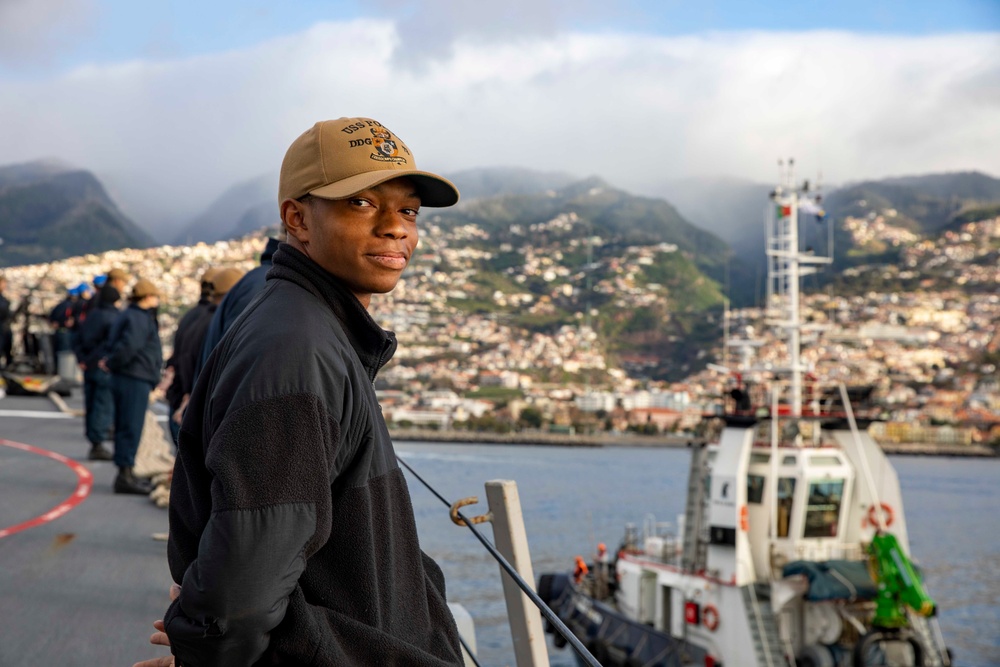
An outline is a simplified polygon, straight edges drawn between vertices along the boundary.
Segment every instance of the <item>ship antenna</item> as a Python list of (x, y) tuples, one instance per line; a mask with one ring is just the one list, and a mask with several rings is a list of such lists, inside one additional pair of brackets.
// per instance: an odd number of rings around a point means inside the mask
[(816, 272), (817, 266), (831, 263), (831, 258), (802, 252), (799, 247), (799, 201), (807, 196), (804, 188), (800, 189), (792, 185), (794, 159), (789, 158), (787, 176), (788, 190), (777, 189), (772, 195), (772, 201), (767, 218), (768, 292), (766, 311), (773, 326), (784, 332), (788, 351), (788, 364), (786, 368), (776, 369), (790, 376), (791, 392), (789, 403), (792, 415), (797, 417), (802, 415), (803, 373), (804, 369), (801, 358), (801, 340), (802, 326), (800, 308), (802, 277)]

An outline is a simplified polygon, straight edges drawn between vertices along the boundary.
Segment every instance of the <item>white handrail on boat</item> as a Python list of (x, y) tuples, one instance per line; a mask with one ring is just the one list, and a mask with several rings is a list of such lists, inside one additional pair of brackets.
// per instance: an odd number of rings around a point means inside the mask
[[(924, 619), (927, 625), (929, 630), (932, 634), (932, 639), (936, 647), (946, 646), (943, 634), (940, 627), (939, 617), (935, 615), (933, 617)], [(941, 659), (944, 667), (952, 667), (952, 658), (946, 649), (945, 651), (935, 651)]]
[[(768, 539), (773, 546), (777, 534), (778, 516), (778, 461), (779, 431), (778, 424), (779, 402), (778, 387), (772, 387), (771, 415), (770, 428), (770, 447), (769, 466), (773, 489), (770, 494), (768, 511), (770, 515)], [(772, 567), (771, 577), (774, 578), (775, 574)]]
[[(495, 547), (534, 591), (534, 577), (516, 482), (509, 480), (492, 480), (485, 483), (488, 505), (491, 513)], [(501, 567), (501, 576), (517, 667), (549, 667), (549, 660), (540, 611)]]
[[(858, 452), (858, 456), (872, 500), (872, 507), (878, 507), (882, 505), (874, 479), (866, 458), (863, 454), (860, 433), (845, 384), (841, 381), (838, 386), (855, 446)], [(879, 531), (885, 531), (886, 527), (884, 512), (874, 512), (877, 518)]]
[(775, 663), (770, 653), (769, 643), (765, 628), (759, 603), (756, 594), (755, 583), (751, 582), (747, 586), (752, 606), (754, 619), (757, 627), (757, 633), (760, 638), (760, 642), (763, 649), (764, 656), (767, 667), (775, 667)]
[(798, 667), (797, 660), (791, 638), (781, 633), (779, 628), (779, 638), (785, 650), (786, 658), (788, 661), (789, 667)]

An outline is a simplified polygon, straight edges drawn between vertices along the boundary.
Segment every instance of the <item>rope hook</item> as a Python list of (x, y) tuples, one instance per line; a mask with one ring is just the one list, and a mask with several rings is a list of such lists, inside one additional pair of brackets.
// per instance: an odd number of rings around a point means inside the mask
[[(450, 507), (450, 515), (451, 519), (456, 525), (463, 526), (467, 526), (466, 520), (459, 516), (458, 511), (461, 507), (478, 503), (478, 496), (472, 496), (455, 501)], [(492, 521), (493, 517), (492, 511), (475, 517), (468, 520), (471, 524), (478, 524)]]

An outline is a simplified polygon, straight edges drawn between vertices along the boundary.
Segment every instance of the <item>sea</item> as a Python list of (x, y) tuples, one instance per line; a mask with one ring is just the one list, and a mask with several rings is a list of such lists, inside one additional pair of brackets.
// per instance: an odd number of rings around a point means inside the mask
[[(535, 578), (544, 572), (571, 572), (576, 554), (590, 558), (601, 541), (612, 551), (620, 543), (627, 523), (641, 527), (647, 517), (675, 523), (683, 512), (690, 453), (687, 448), (572, 447), (528, 445), (457, 444), (397, 442), (397, 454), (449, 502), (476, 495), (481, 502), (461, 509), (468, 518), (487, 511), (484, 483), (491, 480), (515, 480), (522, 508)], [(959, 667), (1000, 667), (1000, 459), (981, 459), (892, 456), (900, 480), (912, 553), (923, 572), (928, 591), (938, 604), (941, 629)], [(501, 667), (515, 664), (498, 565), (468, 528), (452, 524), (444, 503), (407, 471), (422, 548), (442, 566), (447, 582), (449, 601), (463, 604), (475, 622), (478, 660), (485, 667)], [(569, 667), (576, 664), (569, 647), (556, 649), (548, 638), (552, 666)], [(480, 524), (479, 529), (492, 541), (490, 524)]]

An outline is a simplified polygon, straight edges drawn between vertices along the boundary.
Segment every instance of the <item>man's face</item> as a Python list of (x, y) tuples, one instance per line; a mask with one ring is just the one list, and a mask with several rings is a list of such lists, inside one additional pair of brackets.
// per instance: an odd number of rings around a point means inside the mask
[(409, 178), (401, 177), (376, 186), (343, 200), (327, 200), (315, 199), (305, 207), (305, 239), (299, 231), (296, 237), (301, 241), (307, 241), (305, 247), (312, 260), (345, 283), (364, 306), (368, 307), (372, 293), (388, 293), (395, 287), (418, 242), (417, 217), (420, 200), (413, 182)]

